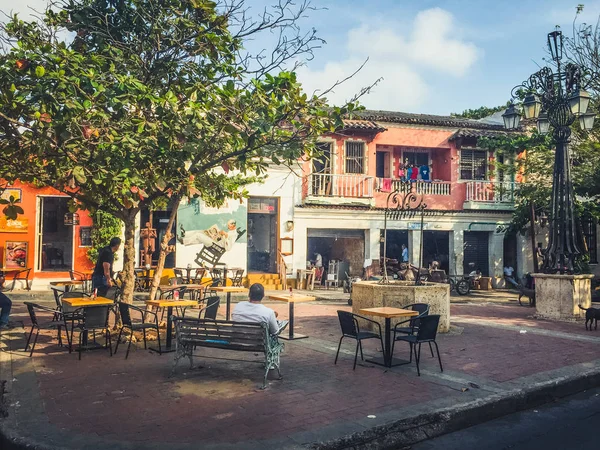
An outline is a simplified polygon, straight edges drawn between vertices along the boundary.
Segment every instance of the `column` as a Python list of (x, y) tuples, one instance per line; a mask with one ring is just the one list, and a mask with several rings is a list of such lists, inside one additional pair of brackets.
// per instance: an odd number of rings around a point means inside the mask
[(450, 262), (450, 275), (462, 275), (464, 271), (463, 267), (464, 257), (464, 242), (463, 229), (456, 229), (452, 231), (451, 247)]
[(491, 232), (489, 240), (489, 260), (490, 276), (492, 279), (493, 287), (495, 288), (504, 286), (503, 272), (504, 260), (504, 233), (499, 233)]
[(420, 261), (420, 241), (421, 231), (418, 229), (414, 230), (408, 230), (408, 240), (409, 260), (412, 265), (418, 266)]

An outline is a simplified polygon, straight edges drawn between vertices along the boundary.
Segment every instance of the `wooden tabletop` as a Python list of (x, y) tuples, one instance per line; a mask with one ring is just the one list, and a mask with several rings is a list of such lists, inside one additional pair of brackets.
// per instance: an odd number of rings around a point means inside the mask
[(378, 307), (374, 308), (368, 308), (360, 309), (359, 312), (361, 314), (382, 317), (387, 318), (416, 316), (419, 315), (418, 311), (411, 310), (391, 307)]
[(248, 289), (244, 287), (230, 286), (219, 286), (215, 287), (209, 287), (210, 292), (211, 291), (222, 292), (248, 292)]
[(269, 295), (268, 298), (274, 300), (279, 301), (283, 301), (289, 303), (304, 302), (308, 302), (316, 300), (316, 297), (299, 294), (277, 294), (273, 295)]
[(71, 306), (72, 307), (102, 306), (111, 305), (115, 304), (113, 300), (102, 297), (97, 297), (96, 299), (89, 297), (83, 297), (81, 298), (63, 298), (62, 302)]
[(68, 281), (54, 281), (49, 283), (50, 285), (55, 286), (64, 286), (81, 285), (85, 283), (84, 281), (80, 280), (72, 280)]
[(164, 308), (165, 307), (184, 307), (195, 306), (199, 304), (195, 301), (187, 300), (162, 300), (159, 299), (155, 300), (147, 300), (145, 304), (152, 306)]
[(205, 285), (199, 284), (180, 284), (182, 285), (172, 286), (175, 287), (184, 287), (187, 289), (193, 290), (196, 289), (203, 289), (208, 285), (204, 284)]
[(6, 272), (23, 271), (30, 270), (29, 268), (25, 267), (18, 268), (16, 267), (14, 268), (0, 268), (0, 272)]

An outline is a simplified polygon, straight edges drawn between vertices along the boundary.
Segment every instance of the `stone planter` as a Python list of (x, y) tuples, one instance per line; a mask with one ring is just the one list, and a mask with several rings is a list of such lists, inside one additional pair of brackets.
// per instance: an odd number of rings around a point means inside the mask
[[(363, 308), (382, 307), (395, 307), (400, 308), (413, 303), (425, 303), (430, 305), (430, 314), (440, 314), (438, 332), (447, 332), (450, 327), (450, 290), (448, 284), (436, 283), (425, 283), (419, 286), (415, 286), (414, 282), (404, 281), (393, 281), (388, 284), (379, 284), (375, 281), (361, 281), (353, 283), (352, 290), (352, 303), (353, 313), (360, 314), (359, 310)], [(385, 319), (380, 319), (373, 317), (368, 317), (379, 322), (383, 330)], [(405, 319), (392, 319), (392, 325), (398, 322)]]
[(588, 309), (591, 305), (591, 280), (594, 276), (590, 274), (580, 275), (569, 275), (547, 274), (536, 273), (532, 275), (535, 279), (536, 309), (536, 316), (547, 319), (565, 321), (570, 321), (579, 320), (585, 318), (585, 311), (579, 308), (579, 305)]

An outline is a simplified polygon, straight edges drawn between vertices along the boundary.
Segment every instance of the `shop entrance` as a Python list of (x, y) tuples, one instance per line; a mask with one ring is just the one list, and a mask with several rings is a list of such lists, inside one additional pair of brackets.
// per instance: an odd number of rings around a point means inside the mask
[(440, 263), (440, 268), (448, 273), (449, 273), (449, 232), (445, 231), (423, 231), (423, 256), (422, 267), (429, 267), (434, 260)]
[(278, 209), (278, 198), (274, 197), (250, 197), (248, 201), (248, 217), (247, 221), (248, 227), (248, 272), (277, 273)]
[(38, 201), (39, 221), (37, 226), (39, 254), (38, 265), (39, 269), (43, 271), (67, 271), (73, 268), (73, 226), (64, 224), (64, 215), (69, 212), (68, 205), (69, 198), (65, 197), (38, 197)]
[[(169, 219), (172, 210), (160, 211), (150, 211), (146, 209), (140, 212), (141, 235), (140, 242), (140, 266), (144, 266), (143, 262), (144, 236), (147, 224), (150, 220), (150, 216), (152, 216), (152, 221), (151, 229), (155, 230), (156, 236), (154, 239), (154, 251), (151, 256), (152, 260), (152, 266), (156, 266), (158, 263), (158, 259), (160, 252), (160, 244), (167, 231), (167, 227)], [(176, 259), (176, 250), (166, 255), (165, 268), (174, 268)], [(175, 235), (168, 244), (171, 245), (175, 248), (176, 240)], [(177, 219), (175, 219), (173, 230), (177, 230)], [(151, 231), (150, 236), (155, 233)], [(151, 237), (147, 239), (152, 239)]]

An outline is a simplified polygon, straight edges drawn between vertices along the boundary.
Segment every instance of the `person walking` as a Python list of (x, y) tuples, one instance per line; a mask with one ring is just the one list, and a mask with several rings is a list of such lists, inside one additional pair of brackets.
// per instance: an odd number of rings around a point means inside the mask
[(121, 239), (117, 237), (113, 237), (110, 241), (109, 246), (102, 248), (99, 253), (98, 257), (92, 276), (92, 289), (93, 291), (97, 289), (97, 294), (101, 296), (105, 295), (109, 288), (114, 285), (112, 278), (114, 273), (113, 272), (114, 254), (119, 250), (121, 243)]

